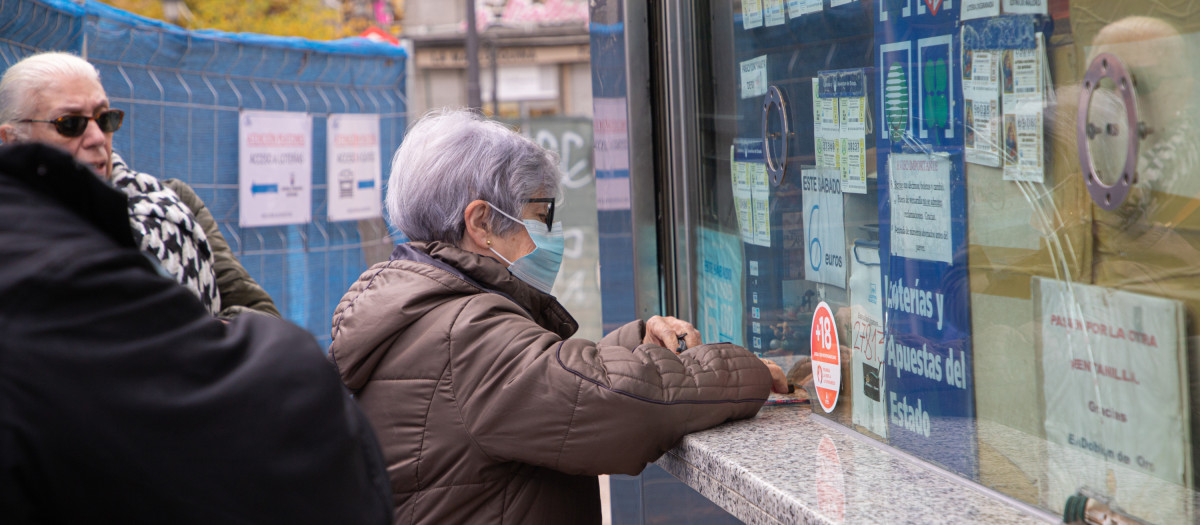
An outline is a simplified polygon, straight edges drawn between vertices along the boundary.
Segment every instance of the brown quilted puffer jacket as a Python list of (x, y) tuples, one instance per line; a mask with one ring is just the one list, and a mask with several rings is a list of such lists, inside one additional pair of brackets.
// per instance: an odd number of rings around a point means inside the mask
[(770, 393), (770, 372), (749, 350), (730, 344), (699, 345), (678, 356), (663, 347), (642, 344), (644, 325), (639, 321), (624, 326), (597, 342), (570, 338), (578, 325), (555, 299), (518, 280), (496, 261), (441, 243), (410, 243), (396, 247), (391, 260), (368, 269), (342, 298), (333, 316), (331, 357), (377, 432), (388, 468), (395, 505), (394, 523), (600, 523), (597, 474), (636, 474), (690, 432), (755, 414)]

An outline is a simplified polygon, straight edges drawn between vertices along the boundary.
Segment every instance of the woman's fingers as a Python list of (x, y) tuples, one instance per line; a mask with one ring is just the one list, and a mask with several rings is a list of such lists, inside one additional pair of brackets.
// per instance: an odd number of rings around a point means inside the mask
[(643, 343), (653, 344), (677, 351), (681, 351), (681, 339), (684, 347), (690, 347), (702, 344), (701, 334), (691, 323), (672, 317), (654, 316), (647, 321)]
[(773, 361), (763, 358), (759, 359), (767, 366), (770, 371), (772, 379), (772, 391), (776, 393), (788, 393), (788, 382), (785, 374), (781, 367)]

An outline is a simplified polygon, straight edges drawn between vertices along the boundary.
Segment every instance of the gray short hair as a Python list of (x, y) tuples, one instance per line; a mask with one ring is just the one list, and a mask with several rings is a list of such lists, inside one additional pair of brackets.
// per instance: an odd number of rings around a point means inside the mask
[(4, 74), (0, 82), (0, 125), (14, 123), (18, 120), (34, 117), (30, 113), (33, 106), (32, 102), (37, 92), (65, 78), (82, 77), (95, 80), (99, 84), (99, 72), (94, 66), (78, 56), (63, 52), (44, 52), (27, 57), (12, 65)]
[[(465, 229), (464, 212), (468, 204), (475, 200), (484, 200), (515, 217), (520, 217), (525, 200), (537, 196), (556, 196), (560, 176), (555, 155), (500, 123), (488, 120), (471, 110), (434, 110), (422, 118), (408, 132), (393, 158), (386, 198), (389, 223), (410, 239), (416, 241), (440, 241), (459, 245)], [(489, 219), (489, 226), (498, 236), (510, 233), (522, 225), (493, 212)]]

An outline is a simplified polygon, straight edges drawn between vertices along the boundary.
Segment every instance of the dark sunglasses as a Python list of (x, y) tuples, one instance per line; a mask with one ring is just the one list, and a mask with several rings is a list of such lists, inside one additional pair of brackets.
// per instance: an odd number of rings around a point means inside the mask
[(532, 198), (525, 200), (525, 203), (549, 203), (549, 208), (544, 222), (547, 227), (547, 231), (552, 230), (554, 220), (555, 206), (555, 198)]
[(123, 121), (124, 111), (117, 109), (110, 109), (99, 113), (94, 117), (79, 115), (66, 115), (53, 120), (39, 120), (27, 119), (19, 120), (20, 123), (49, 123), (54, 125), (57, 132), (64, 137), (73, 138), (81, 136), (86, 131), (89, 121), (95, 120), (103, 133), (112, 133), (119, 129)]

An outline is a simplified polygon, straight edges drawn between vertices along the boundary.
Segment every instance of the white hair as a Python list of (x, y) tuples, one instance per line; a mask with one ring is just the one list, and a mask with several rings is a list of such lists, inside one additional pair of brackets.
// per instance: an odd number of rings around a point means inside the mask
[[(500, 123), (488, 120), (473, 111), (441, 109), (428, 113), (409, 130), (393, 158), (386, 198), (389, 223), (410, 239), (416, 241), (440, 241), (458, 245), (465, 230), (464, 213), (468, 204), (475, 200), (484, 200), (515, 217), (520, 217), (526, 199), (542, 196), (556, 197), (560, 176), (555, 155)], [(493, 212), (489, 217), (489, 227), (498, 235), (505, 235), (522, 225)]]
[(10, 66), (0, 80), (0, 125), (15, 123), (19, 120), (34, 117), (30, 113), (35, 106), (34, 101), (38, 93), (53, 84), (68, 79), (80, 77), (93, 80), (100, 83), (98, 70), (85, 60), (73, 54), (62, 52), (44, 52), (27, 57)]

